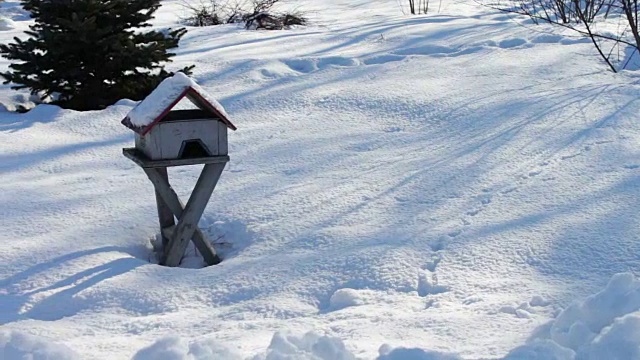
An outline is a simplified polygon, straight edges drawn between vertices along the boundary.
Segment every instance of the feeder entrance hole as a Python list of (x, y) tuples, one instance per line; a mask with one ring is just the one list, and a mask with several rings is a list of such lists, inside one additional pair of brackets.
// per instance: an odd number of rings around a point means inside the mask
[(212, 156), (206, 146), (201, 140), (197, 139), (187, 140), (183, 141), (179, 154), (179, 158), (182, 159), (198, 158)]

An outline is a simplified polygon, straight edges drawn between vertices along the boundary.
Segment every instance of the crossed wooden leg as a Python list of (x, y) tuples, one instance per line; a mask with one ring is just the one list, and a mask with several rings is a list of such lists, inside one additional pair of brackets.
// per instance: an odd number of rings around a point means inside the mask
[[(173, 267), (178, 266), (191, 238), (208, 265), (215, 265), (221, 261), (212, 246), (197, 226), (199, 220), (223, 171), (225, 163), (205, 165), (190, 197), (185, 207), (169, 183), (166, 168), (142, 168), (145, 172), (155, 187), (158, 207), (158, 213), (162, 230), (164, 251), (159, 264)], [(177, 225), (173, 226), (174, 222), (173, 216), (178, 219)]]

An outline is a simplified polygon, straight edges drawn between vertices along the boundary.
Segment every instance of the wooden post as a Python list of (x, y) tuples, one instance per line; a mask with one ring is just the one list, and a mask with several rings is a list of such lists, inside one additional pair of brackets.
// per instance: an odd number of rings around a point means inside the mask
[[(175, 225), (174, 214), (172, 211), (163, 199), (156, 188), (155, 195), (158, 215), (162, 239), (163, 250), (167, 248), (169, 242), (169, 238), (164, 235), (162, 230), (171, 227)], [(168, 175), (166, 167), (161, 167), (154, 170), (161, 176), (164, 181), (168, 183)]]
[[(181, 219), (184, 211), (184, 205), (169, 183), (166, 177), (163, 176), (160, 168), (143, 168), (143, 169), (153, 184), (156, 190), (156, 194), (160, 195), (163, 201), (167, 206), (175, 217), (179, 220)], [(215, 251), (201, 230), (196, 227), (192, 239), (196, 247), (199, 251), (208, 265), (215, 265), (221, 262)], [(169, 238), (175, 230), (175, 227), (163, 228), (163, 236)], [(165, 246), (165, 254), (169, 246)], [(225, 164), (221, 164), (223, 168)]]
[(161, 260), (161, 264), (174, 267), (179, 265), (190, 239), (194, 234), (197, 228), (197, 224), (202, 214), (223, 171), (225, 164), (206, 164), (184, 209), (170, 239), (169, 244)]
[[(142, 154), (134, 148), (125, 148), (122, 153), (141, 167), (154, 185), (159, 219), (164, 246), (164, 250), (160, 260), (160, 265), (178, 266), (183, 256), (189, 241), (193, 241), (196, 247), (208, 265), (214, 265), (222, 262), (203, 232), (196, 226), (229, 159), (228, 155), (224, 155), (195, 158), (160, 160), (152, 160)], [(172, 166), (194, 165), (196, 164), (204, 164), (201, 174), (185, 207), (169, 182), (166, 168)], [(173, 225), (176, 218), (178, 225)]]

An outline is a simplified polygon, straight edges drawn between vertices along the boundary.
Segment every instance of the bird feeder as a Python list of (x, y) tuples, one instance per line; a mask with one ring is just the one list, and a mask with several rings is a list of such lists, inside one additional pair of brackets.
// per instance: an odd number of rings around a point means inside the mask
[[(141, 167), (154, 185), (163, 246), (163, 252), (160, 257), (160, 265), (178, 266), (184, 254), (190, 240), (192, 240), (208, 265), (218, 264), (220, 260), (207, 237), (196, 227), (226, 164), (229, 160), (227, 136), (228, 129), (236, 130), (222, 106), (191, 79), (182, 73), (178, 73), (166, 79), (146, 98), (135, 107), (121, 123), (135, 132), (135, 148), (123, 148), (123, 154)], [(186, 205), (181, 201), (169, 183), (167, 167), (195, 165), (205, 164)], [(186, 97), (197, 109), (187, 110), (174, 110), (177, 104)]]

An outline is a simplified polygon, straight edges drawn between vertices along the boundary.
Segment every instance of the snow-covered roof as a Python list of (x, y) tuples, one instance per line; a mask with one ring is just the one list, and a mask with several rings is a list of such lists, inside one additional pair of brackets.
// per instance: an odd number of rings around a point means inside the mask
[(144, 134), (148, 132), (157, 123), (185, 96), (192, 102), (201, 109), (210, 111), (215, 115), (232, 130), (236, 130), (236, 127), (230, 122), (229, 117), (223, 106), (212, 97), (194, 81), (184, 73), (178, 72), (171, 77), (164, 79), (156, 89), (133, 109), (130, 111), (122, 122), (126, 126), (139, 133)]

